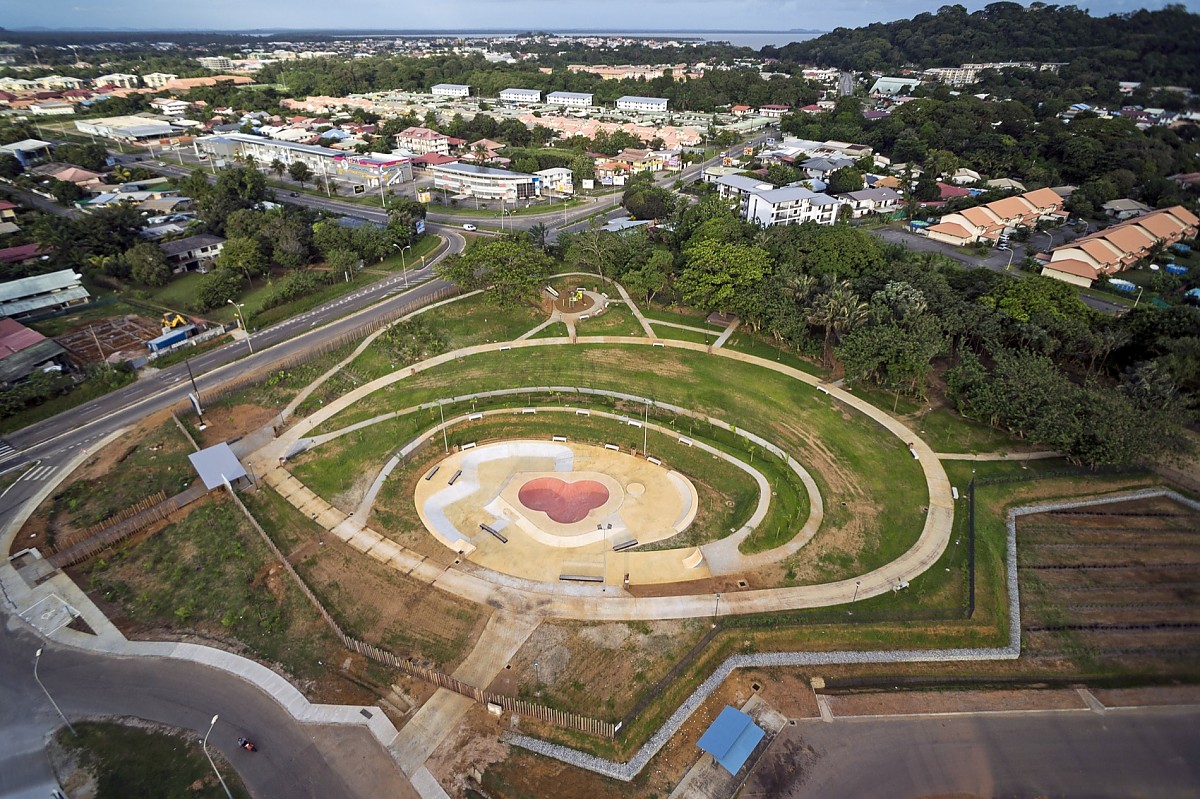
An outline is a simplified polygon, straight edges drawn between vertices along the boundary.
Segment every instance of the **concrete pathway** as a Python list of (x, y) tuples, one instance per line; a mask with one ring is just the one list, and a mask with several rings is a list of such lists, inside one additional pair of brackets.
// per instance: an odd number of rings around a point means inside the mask
[(673, 322), (663, 321), (651, 318), (647, 318), (648, 322), (655, 327), (662, 326), (716, 336), (718, 335), (718, 331), (714, 330), (677, 323)]
[(735, 319), (720, 335), (712, 346), (714, 350), (719, 349), (724, 345), (739, 327), (741, 323), (741, 319)]

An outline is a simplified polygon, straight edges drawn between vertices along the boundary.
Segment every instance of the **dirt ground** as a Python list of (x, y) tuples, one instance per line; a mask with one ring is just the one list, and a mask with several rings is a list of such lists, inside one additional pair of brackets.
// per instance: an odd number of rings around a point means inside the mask
[(116, 360), (123, 360), (147, 355), (146, 342), (162, 334), (162, 328), (157, 321), (142, 316), (130, 315), (94, 322), (56, 337), (55, 341), (65, 348), (78, 362), (85, 364), (99, 363), (121, 354)]
[(689, 650), (708, 630), (707, 620), (676, 620), (651, 622), (587, 624), (568, 622), (543, 622), (491, 685), (491, 690), (573, 709), (598, 717), (616, 721), (632, 708), (639, 696), (662, 677), (676, 660)]
[(426, 766), (446, 791), (457, 799), (465, 797), (467, 788), (478, 789), (483, 772), (510, 757), (510, 747), (499, 740), (508, 720), (490, 716), (482, 706), (473, 706), (455, 731), (447, 737), (426, 762)]
[(866, 693), (827, 695), (827, 701), (835, 717), (846, 716), (940, 713), (1041, 709), (1083, 709), (1087, 706), (1075, 691), (1069, 689), (1025, 690), (996, 691), (889, 691)]
[(190, 411), (186, 414), (190, 422), (190, 428), (194, 436), (198, 435), (197, 443), (203, 448), (239, 437), (247, 436), (269, 425), (278, 423), (279, 414), (275, 408), (243, 403), (234, 405), (219, 402), (204, 409), (207, 428), (203, 431), (198, 430), (194, 416)]

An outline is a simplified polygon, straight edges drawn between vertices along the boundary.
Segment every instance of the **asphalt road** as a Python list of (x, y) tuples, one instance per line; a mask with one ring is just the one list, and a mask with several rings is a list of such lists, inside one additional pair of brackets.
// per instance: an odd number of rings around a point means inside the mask
[(983, 714), (935, 718), (837, 719), (832, 723), (808, 722), (786, 728), (774, 742), (749, 779), (742, 797), (841, 797), (903, 799), (923, 797), (1147, 797), (1196, 797), (1200, 792), (1200, 711), (1195, 708), (1159, 708), (1098, 714), (1090, 712), (1007, 715)]
[[(198, 664), (155, 658), (119, 658), (46, 645), (31, 633), (0, 628), (0, 798), (44, 799), (55, 785), (44, 750), (44, 741), (62, 723), (32, 676), (33, 652), (45, 645), (38, 675), (69, 720), (105, 716), (131, 716), (194, 731), (200, 739), (214, 714), (220, 717), (207, 743), (232, 763), (254, 796), (272, 799), (387, 796), (408, 799), (417, 794), (397, 770), (391, 758), (364, 727), (296, 724), (271, 696), (242, 680)], [(260, 749), (257, 753), (242, 752), (235, 743), (240, 735), (253, 739)]]

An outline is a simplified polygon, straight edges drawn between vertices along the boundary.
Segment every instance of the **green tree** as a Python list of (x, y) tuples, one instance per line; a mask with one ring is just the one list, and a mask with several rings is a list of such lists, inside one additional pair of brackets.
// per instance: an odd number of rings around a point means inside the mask
[(203, 277), (197, 287), (196, 302), (199, 310), (210, 310), (225, 305), (228, 301), (237, 297), (242, 285), (242, 277), (235, 269), (225, 268), (218, 268)]
[(16, 177), (22, 173), (24, 169), (20, 161), (12, 155), (7, 153), (4, 153), (0, 155), (0, 177), (11, 179)]
[(841, 194), (861, 190), (864, 184), (862, 173), (851, 167), (845, 167), (834, 171), (830, 174), (826, 191), (830, 194)]
[(754, 245), (728, 244), (714, 240), (706, 240), (688, 248), (685, 264), (674, 285), (687, 303), (707, 311), (743, 311), (745, 306), (737, 301), (745, 291), (764, 277), (770, 269), (770, 258), (766, 251)]
[(438, 263), (435, 270), (439, 277), (452, 281), (467, 289), (485, 288), (489, 297), (499, 304), (516, 302), (535, 301), (554, 264), (546, 254), (524, 239), (501, 238), (488, 240), (478, 239), (463, 253), (453, 255)]
[(142, 242), (137, 244), (126, 253), (125, 259), (129, 267), (132, 279), (143, 285), (151, 287), (160, 287), (165, 285), (169, 282), (171, 275), (171, 269), (161, 248), (153, 243)]
[(239, 269), (244, 275), (249, 283), (254, 275), (263, 275), (267, 273), (269, 266), (269, 260), (264, 246), (260, 238), (230, 238), (225, 242), (217, 259), (217, 265), (221, 269), (235, 272)]
[(297, 182), (303, 187), (308, 181), (312, 180), (313, 175), (310, 169), (306, 163), (300, 161), (296, 161), (289, 165), (287, 170), (290, 177)]
[(277, 179), (282, 179), (282, 177), (287, 170), (287, 165), (283, 163), (280, 159), (276, 158), (269, 163), (269, 169), (276, 174)]

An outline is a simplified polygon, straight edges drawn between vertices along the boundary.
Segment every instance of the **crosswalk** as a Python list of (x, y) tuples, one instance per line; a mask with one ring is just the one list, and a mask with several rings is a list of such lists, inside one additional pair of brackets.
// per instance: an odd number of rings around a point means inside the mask
[(17, 450), (5, 441), (0, 440), (0, 460), (4, 459), (16, 451)]
[(39, 482), (44, 481), (54, 474), (58, 467), (55, 465), (42, 466), (38, 465), (28, 471), (17, 480), (19, 481)]

